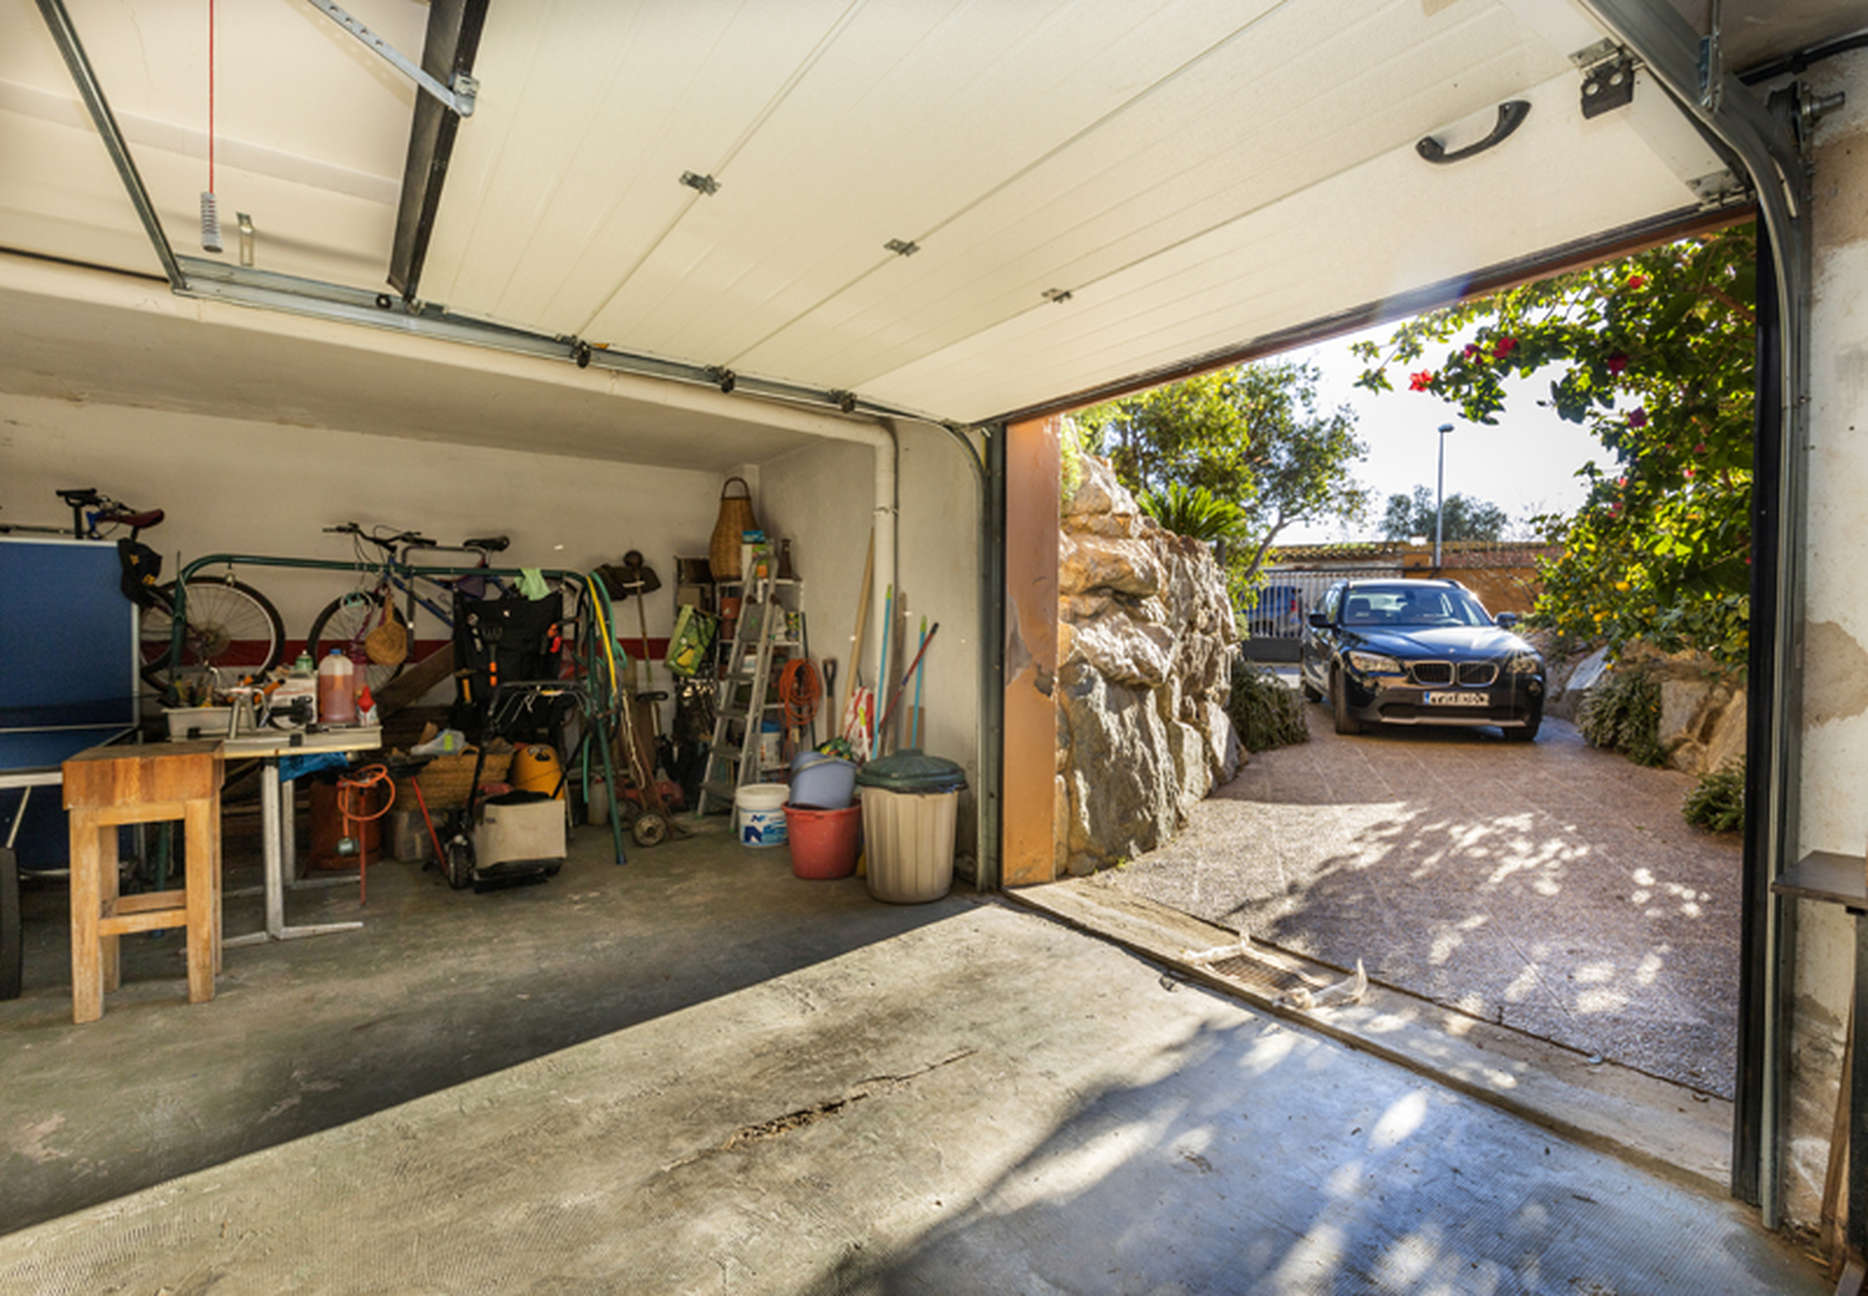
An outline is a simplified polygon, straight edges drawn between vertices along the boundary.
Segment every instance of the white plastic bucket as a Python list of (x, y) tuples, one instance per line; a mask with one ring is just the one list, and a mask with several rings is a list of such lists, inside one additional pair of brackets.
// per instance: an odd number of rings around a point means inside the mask
[(787, 841), (787, 827), (783, 808), (789, 793), (788, 785), (775, 783), (756, 783), (739, 787), (735, 797), (737, 839), (743, 847), (769, 847), (785, 845)]

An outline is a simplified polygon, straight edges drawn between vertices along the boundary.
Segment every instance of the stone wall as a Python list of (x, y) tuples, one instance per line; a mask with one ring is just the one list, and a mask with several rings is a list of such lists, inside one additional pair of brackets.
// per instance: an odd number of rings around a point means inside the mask
[(1660, 680), (1661, 712), (1657, 739), (1672, 768), (1698, 777), (1746, 754), (1747, 706), (1742, 672), (1721, 666), (1704, 654), (1692, 653), (1665, 654), (1642, 642), (1627, 646), (1613, 663), (1601, 647), (1581, 656), (1562, 657), (1549, 652), (1549, 635), (1532, 632), (1529, 637), (1547, 655), (1548, 714), (1576, 721), (1589, 692), (1615, 671), (1639, 666), (1656, 674)]
[(1085, 457), (1082, 480), (1064, 502), (1059, 541), (1056, 846), (1058, 873), (1082, 875), (1162, 845), (1185, 824), (1191, 807), (1235, 774), (1244, 757), (1225, 707), (1237, 635), (1223, 573), (1206, 544), (1168, 532), (1142, 513), (1105, 461)]

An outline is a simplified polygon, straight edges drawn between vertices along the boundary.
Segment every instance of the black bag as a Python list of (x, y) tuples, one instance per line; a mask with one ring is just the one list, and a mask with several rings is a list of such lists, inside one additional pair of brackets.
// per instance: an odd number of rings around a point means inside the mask
[(163, 560), (161, 555), (150, 546), (129, 538), (122, 538), (116, 542), (121, 566), (120, 589), (124, 596), (142, 608), (156, 605), (156, 597), (152, 592), (158, 581)]
[(454, 726), (476, 739), (495, 685), (556, 678), (558, 672), (556, 655), (552, 650), (562, 612), (562, 601), (556, 594), (532, 601), (516, 595), (492, 599), (470, 598), (458, 593), (454, 600), (454, 644), (458, 702)]

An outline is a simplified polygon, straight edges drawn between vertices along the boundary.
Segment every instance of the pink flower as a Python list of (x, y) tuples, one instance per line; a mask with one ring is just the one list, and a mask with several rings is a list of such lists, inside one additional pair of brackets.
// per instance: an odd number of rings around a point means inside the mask
[(1463, 352), (1466, 358), (1473, 359), (1479, 355), (1479, 347), (1475, 344), (1470, 343), (1465, 345)]
[(1436, 376), (1432, 371), (1419, 371), (1410, 375), (1410, 391), (1424, 391), (1429, 390)]
[(1625, 371), (1628, 366), (1629, 360), (1625, 353), (1617, 352), (1607, 357), (1606, 366), (1609, 372), (1614, 375), (1618, 375)]
[(1647, 425), (1648, 419), (1644, 407), (1638, 407), (1629, 413), (1627, 417), (1627, 425), (1633, 428), (1640, 428)]
[(1694, 455), (1703, 457), (1707, 452), (1709, 447), (1703, 442), (1699, 442), (1694, 449)]
[(1518, 340), (1512, 337), (1507, 336), (1499, 339), (1494, 348), (1495, 355), (1501, 359), (1509, 356), (1518, 346)]
[(1617, 486), (1624, 488), (1628, 485), (1628, 479), (1626, 476), (1622, 476), (1617, 479)]
[(1636, 274), (1630, 276), (1626, 282), (1628, 288), (1636, 290), (1643, 288), (1648, 282), (1647, 276)]
[(1694, 478), (1695, 473), (1695, 469), (1689, 466), (1684, 469), (1684, 476), (1688, 479)]

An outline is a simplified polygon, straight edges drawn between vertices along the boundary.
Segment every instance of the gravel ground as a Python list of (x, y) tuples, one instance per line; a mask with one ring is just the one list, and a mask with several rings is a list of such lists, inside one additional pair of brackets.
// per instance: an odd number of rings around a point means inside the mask
[(1104, 876), (1108, 883), (1326, 962), (1350, 968), (1361, 957), (1372, 977), (1441, 1003), (1722, 1096), (1731, 1097), (1736, 1031), (1741, 848), (1736, 834), (1710, 835), (1686, 825), (1678, 809), (1693, 779), (1590, 748), (1572, 725), (1550, 718), (1534, 745), (1505, 743), (1495, 730), (1397, 729), (1351, 737), (1335, 735), (1322, 708), (1311, 706), (1309, 743), (1262, 754), (1197, 808), (1187, 829), (1169, 845)]

